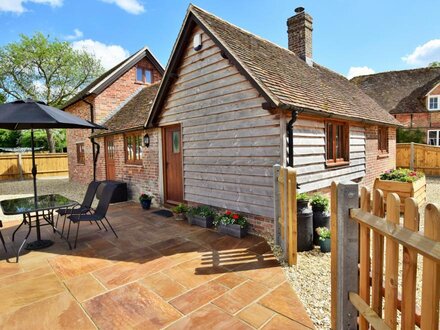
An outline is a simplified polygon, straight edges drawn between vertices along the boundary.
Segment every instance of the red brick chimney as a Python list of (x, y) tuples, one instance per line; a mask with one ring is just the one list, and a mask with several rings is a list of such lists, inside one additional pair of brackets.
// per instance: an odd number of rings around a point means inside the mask
[(313, 19), (310, 15), (305, 12), (303, 7), (299, 7), (295, 9), (295, 15), (287, 19), (288, 35), (288, 48), (298, 56), (304, 60), (311, 65), (312, 63), (312, 39), (313, 23)]

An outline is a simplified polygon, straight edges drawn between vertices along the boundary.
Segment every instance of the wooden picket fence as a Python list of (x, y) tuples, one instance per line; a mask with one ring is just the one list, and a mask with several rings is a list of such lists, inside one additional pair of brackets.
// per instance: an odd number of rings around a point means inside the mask
[(297, 183), (295, 170), (290, 167), (283, 167), (279, 165), (274, 165), (274, 191), (275, 229), (275, 243), (281, 247), (285, 258), (289, 265), (297, 265), (297, 215), (296, 192)]
[[(398, 309), (401, 313), (401, 329), (414, 329), (416, 325), (423, 329), (435, 330), (439, 328), (440, 270), (440, 210), (436, 204), (427, 204), (424, 210), (424, 231), (419, 233), (419, 207), (413, 198), (406, 198), (404, 212), (401, 220), (399, 196), (393, 192), (388, 195), (385, 203), (382, 191), (374, 190), (372, 194), (366, 188), (362, 188), (360, 202), (358, 184), (351, 183), (332, 184), (332, 205), (331, 216), (332, 248), (331, 262), (332, 278), (331, 283), (332, 329), (367, 329), (371, 326), (375, 329), (396, 329)], [(423, 257), (422, 285), (421, 298), (421, 306), (416, 306), (416, 293), (417, 261), (418, 257)], [(399, 289), (399, 257), (402, 261), (402, 283)], [(403, 254), (399, 256), (399, 246), (403, 246)]]
[(414, 170), (418, 170), (423, 172), (428, 175), (440, 176), (440, 147), (423, 144), (409, 143), (398, 143), (396, 146), (396, 167), (405, 168), (410, 168)]
[[(0, 180), (23, 180), (32, 178), (32, 156), (29, 152), (25, 154), (0, 154)], [(56, 153), (52, 154), (46, 153), (36, 153), (36, 162), (38, 173), (38, 177), (59, 176), (68, 176), (68, 160), (67, 153)]]

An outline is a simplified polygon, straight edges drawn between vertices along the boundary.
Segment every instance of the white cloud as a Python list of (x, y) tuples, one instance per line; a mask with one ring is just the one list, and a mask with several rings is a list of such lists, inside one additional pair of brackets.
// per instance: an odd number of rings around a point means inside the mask
[(432, 62), (440, 60), (440, 39), (433, 39), (420, 46), (416, 47), (414, 51), (410, 54), (406, 56), (402, 57), (402, 60), (408, 64), (414, 66), (426, 66)]
[(347, 79), (350, 79), (354, 77), (359, 76), (371, 74), (374, 74), (375, 72), (374, 70), (366, 66), (361, 66), (363, 67), (350, 67), (350, 68), (347, 75)]
[(1, 11), (8, 12), (12, 12), (18, 14), (20, 14), (28, 10), (24, 7), (25, 2), (26, 3), (35, 3), (49, 5), (52, 7), (58, 7), (62, 6), (63, 2), (63, 0), (0, 0), (0, 13)]
[(64, 39), (69, 40), (75, 40), (80, 38), (83, 37), (83, 32), (80, 30), (76, 28), (75, 28), (73, 32), (75, 32), (71, 35), (68, 35), (64, 37)]
[(121, 46), (117, 45), (107, 45), (98, 41), (93, 40), (89, 39), (85, 39), (72, 42), (72, 48), (79, 50), (83, 50), (95, 56), (100, 59), (102, 64), (105, 69), (109, 69), (116, 65), (129, 56), (129, 52)]
[(142, 13), (146, 11), (142, 3), (138, 0), (100, 0), (107, 3), (115, 4), (122, 9), (128, 12), (129, 13), (137, 15)]

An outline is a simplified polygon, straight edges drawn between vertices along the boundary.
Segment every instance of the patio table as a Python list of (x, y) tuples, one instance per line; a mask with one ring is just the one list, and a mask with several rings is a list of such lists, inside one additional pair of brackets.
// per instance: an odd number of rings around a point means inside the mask
[[(28, 224), (28, 232), (17, 253), (17, 263), (18, 261), (19, 255), (31, 232), (32, 228), (36, 228), (37, 240), (27, 244), (26, 249), (29, 250), (36, 250), (46, 248), (52, 245), (54, 242), (50, 240), (45, 240), (41, 239), (41, 227), (44, 226), (51, 225), (54, 232), (58, 232), (63, 237), (55, 226), (53, 212), (58, 209), (72, 207), (78, 204), (77, 202), (73, 201), (68, 198), (58, 194), (39, 195), (35, 200), (34, 196), (4, 200), (0, 202), (1, 209), (5, 215), (17, 215), (21, 214), (23, 217), (21, 224), (16, 228), (12, 236), (12, 241), (14, 241), (15, 234), (23, 224)], [(41, 224), (40, 219), (45, 220), (46, 224)], [(35, 224), (31, 223), (35, 218)]]

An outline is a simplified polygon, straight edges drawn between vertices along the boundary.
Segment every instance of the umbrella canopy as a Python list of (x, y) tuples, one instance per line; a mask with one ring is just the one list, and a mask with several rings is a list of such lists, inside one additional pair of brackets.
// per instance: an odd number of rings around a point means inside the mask
[(0, 105), (0, 128), (12, 130), (59, 128), (77, 128), (100, 129), (105, 129), (104, 127), (75, 116), (53, 107), (49, 106), (42, 102), (38, 102), (30, 99), (25, 100), (20, 100)]

